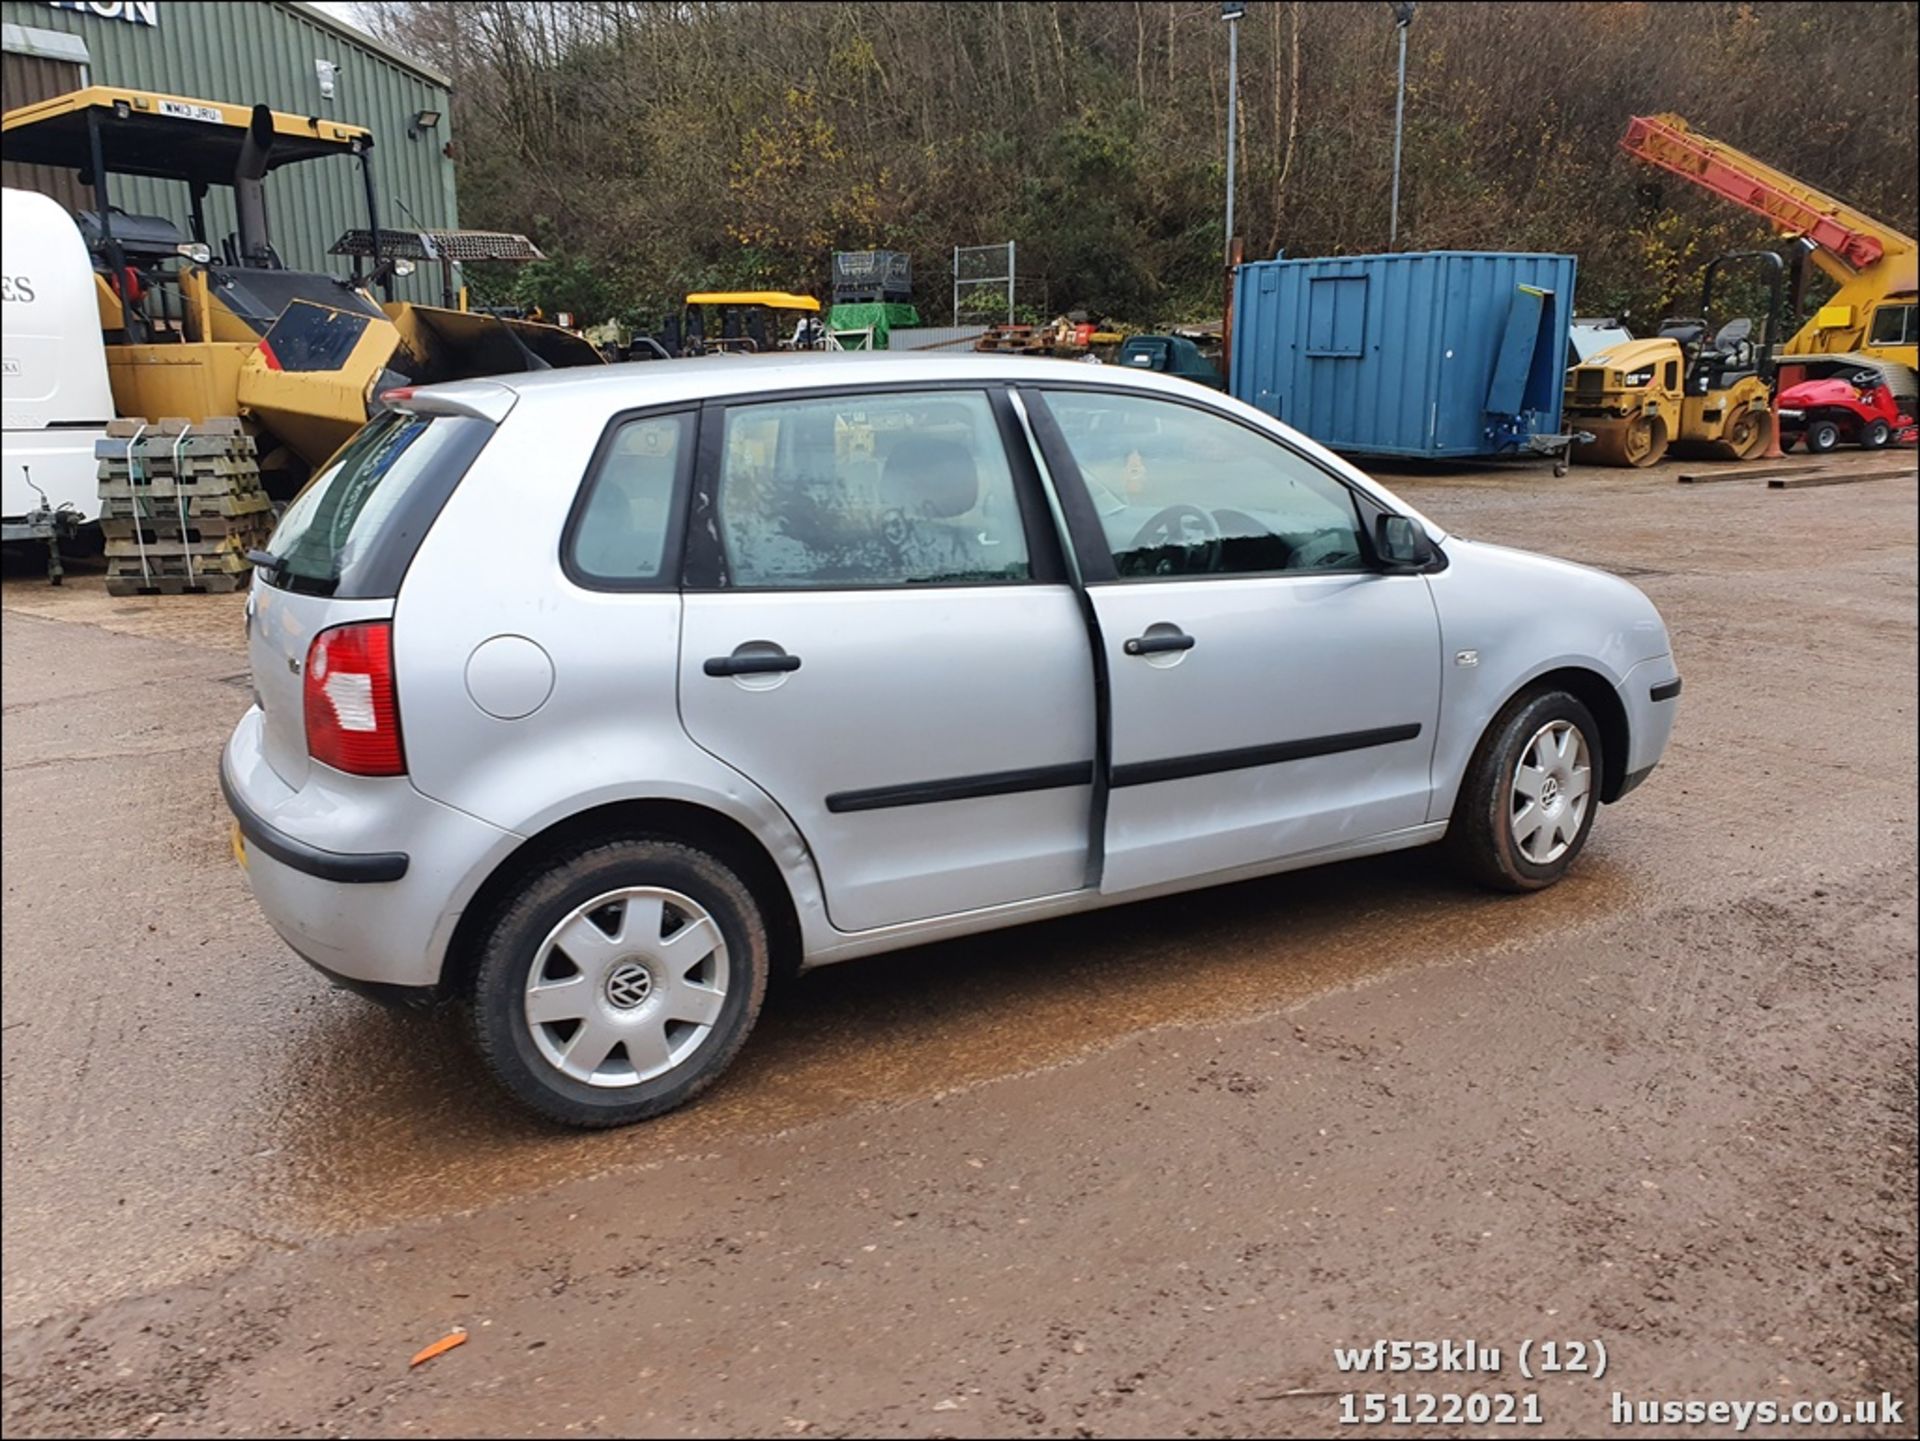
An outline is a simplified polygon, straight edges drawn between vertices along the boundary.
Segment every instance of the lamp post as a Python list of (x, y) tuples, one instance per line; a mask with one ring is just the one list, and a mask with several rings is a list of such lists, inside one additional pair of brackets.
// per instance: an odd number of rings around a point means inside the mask
[(1232, 244), (1234, 229), (1236, 140), (1237, 120), (1237, 25), (1247, 10), (1244, 0), (1222, 0), (1221, 12), (1229, 31), (1229, 78), (1226, 145), (1226, 183), (1224, 261), (1230, 269), (1232, 263)]
[(1225, 295), (1223, 308), (1221, 369), (1223, 378), (1231, 375), (1234, 273), (1237, 256), (1234, 234), (1235, 170), (1237, 128), (1237, 29), (1246, 9), (1244, 0), (1222, 0), (1221, 13), (1228, 26), (1229, 38), (1229, 78), (1226, 147), (1226, 187), (1223, 270)]
[(1393, 170), (1389, 246), (1390, 251), (1396, 247), (1399, 203), (1406, 66), (1407, 39), (1415, 8), (1414, 0), (1389, 0), (1399, 34), (1399, 52), (1393, 160)]

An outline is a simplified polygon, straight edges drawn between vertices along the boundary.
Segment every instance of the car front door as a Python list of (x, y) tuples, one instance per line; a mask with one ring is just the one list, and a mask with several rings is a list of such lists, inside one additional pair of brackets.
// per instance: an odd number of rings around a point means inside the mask
[(689, 535), (679, 683), (682, 720), (693, 740), (770, 794), (793, 819), (816, 858), (832, 924), (852, 932), (1078, 890), (1089, 884), (1089, 818), (1095, 731), (1092, 662), (1084, 620), (1051, 534), (1028, 455), (1003, 443), (1014, 422), (1004, 395), (956, 386), (715, 403), (706, 408)]
[(1071, 520), (1109, 676), (1112, 754), (1101, 888), (1109, 894), (1341, 848), (1426, 823), (1441, 676), (1440, 627), (1424, 575), (1382, 573), (1365, 534), (1370, 505), (1326, 469), (1253, 426), (1210, 407), (1146, 394), (1063, 387), (1020, 391)]

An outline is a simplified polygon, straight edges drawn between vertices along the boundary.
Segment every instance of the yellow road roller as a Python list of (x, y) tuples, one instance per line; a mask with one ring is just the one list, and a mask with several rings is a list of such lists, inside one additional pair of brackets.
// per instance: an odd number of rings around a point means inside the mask
[[(1769, 251), (1743, 251), (1721, 256), (1706, 268), (1700, 316), (1667, 319), (1656, 337), (1620, 342), (1569, 369), (1563, 410), (1567, 430), (1589, 432), (1594, 439), (1574, 446), (1575, 461), (1629, 467), (1651, 466), (1669, 452), (1695, 458), (1741, 460), (1755, 457), (1766, 447), (1771, 430), (1776, 348), (1780, 342), (1782, 285), (1786, 268), (1780, 256)], [(1715, 283), (1734, 263), (1759, 265), (1767, 282), (1769, 304), (1757, 336), (1753, 319), (1740, 315), (1713, 328)]]

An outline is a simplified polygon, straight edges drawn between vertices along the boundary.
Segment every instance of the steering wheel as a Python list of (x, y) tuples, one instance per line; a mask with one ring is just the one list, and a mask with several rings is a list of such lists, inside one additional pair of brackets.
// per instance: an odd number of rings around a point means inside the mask
[(1172, 547), (1188, 550), (1188, 563), (1178, 571), (1173, 570), (1171, 559), (1163, 556), (1153, 567), (1153, 574), (1209, 573), (1217, 568), (1221, 557), (1222, 535), (1216, 519), (1202, 508), (1188, 503), (1176, 503), (1161, 510), (1142, 526), (1127, 549), (1132, 553)]

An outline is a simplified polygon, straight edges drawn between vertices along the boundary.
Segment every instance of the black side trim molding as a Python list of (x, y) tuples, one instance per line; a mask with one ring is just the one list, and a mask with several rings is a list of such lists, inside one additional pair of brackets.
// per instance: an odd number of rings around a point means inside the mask
[(1649, 694), (1652, 701), (1657, 702), (1662, 702), (1673, 699), (1680, 695), (1682, 688), (1682, 680), (1677, 677), (1671, 681), (1651, 687)]
[(240, 800), (227, 774), (223, 758), (219, 769), (222, 793), (248, 844), (266, 855), (294, 869), (323, 880), (345, 883), (372, 883), (397, 881), (406, 874), (410, 862), (407, 853), (393, 852), (348, 854), (325, 850), (297, 840), (268, 824)]
[(1302, 739), (1259, 746), (1119, 765), (1114, 768), (1112, 785), (1118, 787), (1148, 784), (1262, 766), (1396, 743), (1417, 738), (1423, 727), (1416, 723)]
[(1088, 761), (833, 793), (825, 798), (828, 811), (838, 814), (1078, 786), (1091, 785), (1093, 778), (1093, 763)]

